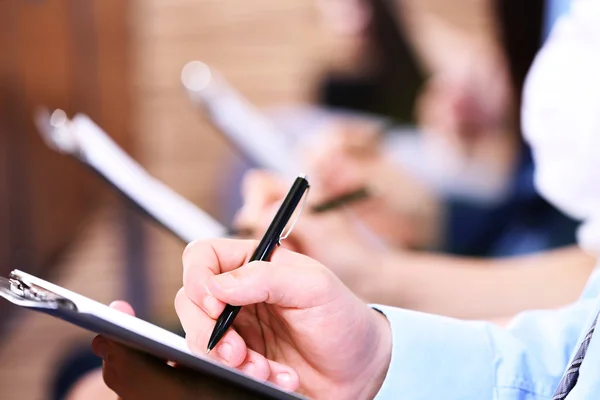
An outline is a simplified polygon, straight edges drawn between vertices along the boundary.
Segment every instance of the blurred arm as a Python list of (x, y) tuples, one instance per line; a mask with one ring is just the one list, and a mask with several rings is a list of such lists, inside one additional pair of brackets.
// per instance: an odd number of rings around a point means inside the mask
[(515, 314), (524, 310), (541, 308), (546, 309), (559, 307), (574, 301), (579, 297), (594, 265), (594, 259), (575, 246), (531, 256), (510, 258), (499, 260), (476, 259), (417, 253), (390, 252), (382, 256), (377, 271), (369, 268), (368, 279), (360, 277), (353, 282), (347, 282), (353, 290), (367, 301), (467, 319), (494, 319)]

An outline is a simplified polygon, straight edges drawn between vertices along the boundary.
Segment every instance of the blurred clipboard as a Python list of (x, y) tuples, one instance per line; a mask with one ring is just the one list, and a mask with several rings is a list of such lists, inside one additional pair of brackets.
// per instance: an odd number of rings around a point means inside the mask
[(186, 243), (196, 240), (227, 236), (228, 230), (208, 214), (152, 176), (126, 153), (96, 124), (86, 115), (78, 114), (70, 120), (62, 110), (56, 110), (51, 115), (46, 111), (40, 111), (36, 116), (36, 124), (48, 146), (61, 153), (71, 155), (98, 174), (139, 208)]
[(195, 370), (204, 375), (237, 388), (248, 393), (258, 395), (266, 399), (296, 400), (304, 398), (296, 394), (285, 392), (268, 383), (259, 382), (233, 369), (218, 363), (207, 357), (194, 355), (187, 347), (185, 339), (150, 323), (118, 311), (71, 291), (18, 270), (13, 270), (8, 278), (0, 277), (0, 296), (18, 306), (47, 314), (83, 328), (100, 334), (128, 346), (162, 359), (173, 361), (182, 366)]
[(296, 157), (291, 145), (284, 134), (267, 118), (263, 115), (222, 77), (219, 73), (200, 61), (190, 61), (183, 69), (181, 73), (181, 79), (190, 99), (194, 104), (203, 108), (209, 115), (213, 124), (220, 130), (234, 147), (246, 158), (258, 167), (267, 169), (289, 177), (299, 175), (301, 171), (301, 164)]

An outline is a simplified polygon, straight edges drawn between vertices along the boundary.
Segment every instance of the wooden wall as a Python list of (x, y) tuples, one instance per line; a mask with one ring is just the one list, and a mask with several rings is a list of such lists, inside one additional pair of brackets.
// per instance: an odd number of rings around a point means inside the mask
[(40, 139), (32, 121), (33, 112), (37, 107), (62, 108), (71, 114), (78, 111), (87, 113), (104, 126), (120, 142), (126, 144), (129, 102), (127, 15), (127, 2), (116, 0), (48, 0), (32, 1), (6, 0), (0, 2), (0, 146), (0, 244), (0, 273), (14, 267), (34, 271), (47, 264), (74, 236), (97, 202), (100, 186), (75, 162), (48, 149)]

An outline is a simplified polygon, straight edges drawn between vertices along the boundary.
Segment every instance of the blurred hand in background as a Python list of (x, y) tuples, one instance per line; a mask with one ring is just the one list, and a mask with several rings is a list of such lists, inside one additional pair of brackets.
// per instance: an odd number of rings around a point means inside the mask
[(304, 162), (312, 186), (311, 201), (315, 203), (325, 202), (348, 193), (365, 188), (370, 192), (371, 197), (348, 204), (345, 209), (351, 211), (371, 230), (386, 243), (390, 245), (411, 248), (425, 248), (434, 246), (438, 239), (441, 209), (436, 195), (429, 186), (413, 175), (402, 170), (401, 166), (386, 153), (381, 141), (381, 133), (375, 125), (368, 122), (347, 122), (339, 121), (332, 126), (315, 147), (305, 153)]
[[(281, 242), (283, 246), (313, 258), (329, 267), (348, 285), (352, 288), (354, 283), (359, 283), (366, 272), (379, 265), (376, 261), (382, 246), (381, 242), (359, 221), (353, 213), (343, 209), (334, 210), (320, 214), (315, 214), (310, 212), (313, 190), (311, 185), (307, 204), (290, 237)], [(236, 219), (236, 227), (254, 232), (255, 237), (259, 238), (266, 230), (289, 188), (288, 182), (270, 173), (262, 171), (251, 171), (245, 177), (243, 187), (244, 206), (240, 210)]]

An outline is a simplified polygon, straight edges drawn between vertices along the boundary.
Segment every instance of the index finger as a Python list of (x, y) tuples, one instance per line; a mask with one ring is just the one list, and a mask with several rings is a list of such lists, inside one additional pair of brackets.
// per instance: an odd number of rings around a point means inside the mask
[[(212, 316), (221, 311), (224, 304), (213, 297), (207, 286), (207, 282), (210, 277), (234, 270), (248, 263), (259, 242), (255, 240), (223, 239), (200, 240), (193, 242), (187, 246), (183, 254), (183, 285), (188, 296), (196, 305)], [(281, 248), (277, 246), (270, 260), (276, 262), (293, 263), (294, 253)]]

